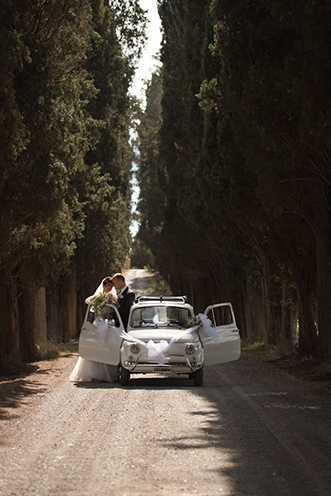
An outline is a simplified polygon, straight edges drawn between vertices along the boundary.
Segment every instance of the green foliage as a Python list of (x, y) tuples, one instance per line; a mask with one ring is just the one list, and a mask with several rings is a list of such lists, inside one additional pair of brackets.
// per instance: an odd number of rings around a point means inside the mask
[[(53, 299), (62, 301), (70, 279), (75, 275), (78, 282), (99, 280), (105, 272), (119, 270), (130, 248), (130, 178), (133, 153), (129, 143), (129, 132), (132, 102), (128, 91), (145, 39), (146, 16), (136, 1), (109, 3), (103, 0), (4, 0), (0, 6), (0, 95), (1, 99), (0, 122), (0, 239), (0, 258), (2, 306), (14, 317), (16, 310), (15, 289), (7, 304), (7, 283), (13, 289), (18, 279), (25, 313), (33, 315), (34, 305), (32, 289), (36, 289), (49, 280), (53, 286), (48, 293)], [(53, 306), (47, 317), (56, 340), (68, 334), (67, 309)], [(22, 327), (20, 338), (22, 357), (34, 350), (33, 329), (27, 334)], [(0, 322), (0, 342), (4, 342), (8, 315), (2, 310)], [(9, 350), (0, 345), (0, 361)], [(15, 347), (16, 336), (9, 342)]]
[(110, 0), (109, 3), (111, 11), (115, 13), (116, 30), (119, 34), (119, 42), (123, 52), (124, 56), (129, 58), (131, 64), (135, 66), (141, 56), (146, 39), (146, 27), (147, 23), (146, 16), (146, 12), (140, 6), (138, 0)]
[[(210, 188), (205, 176), (210, 173), (210, 182), (215, 184), (214, 176), (208, 163), (209, 157), (201, 153), (204, 134), (204, 126), (203, 115), (196, 97), (208, 66), (207, 57), (212, 58), (206, 52), (212, 32), (208, 23), (208, 2), (198, 2), (179, 1), (175, 2), (160, 2), (160, 13), (165, 33), (161, 56), (163, 62), (162, 123), (159, 134), (159, 154), (162, 167), (162, 185), (165, 197), (164, 222), (158, 236), (159, 245), (162, 249), (157, 256), (158, 267), (165, 278), (169, 275), (173, 292), (189, 295), (191, 301), (201, 299), (201, 288), (214, 269), (221, 254), (219, 247), (213, 238), (214, 232), (211, 228), (214, 212), (210, 196)], [(203, 297), (210, 300), (213, 296), (211, 283), (209, 292), (203, 293)], [(216, 286), (219, 291), (219, 283), (215, 280)]]
[(7, 9), (3, 8), (3, 30), (7, 37), (19, 44), (20, 50), (11, 49), (16, 55), (16, 62), (7, 67), (7, 92), (11, 91), (15, 120), (10, 119), (15, 127), (12, 137), (15, 153), (11, 152), (4, 137), (2, 148), (7, 152), (2, 161), (2, 191), (0, 207), (2, 222), (1, 230), (0, 263), (11, 271), (20, 264), (22, 273), (31, 281), (39, 281), (56, 267), (59, 271), (67, 262), (72, 254), (74, 239), (82, 233), (82, 221), (77, 193), (72, 187), (72, 180), (82, 167), (87, 131), (83, 113), (86, 98), (91, 94), (91, 86), (81, 66), (89, 40), (88, 36), (89, 8), (87, 2), (82, 0), (54, 2), (23, 2), (7, 3)]
[[(328, 128), (328, 122), (325, 118), (329, 111), (329, 96), (326, 88), (329, 75), (325, 68), (325, 58), (330, 41), (329, 33), (325, 23), (319, 24), (321, 16), (330, 17), (330, 8), (324, 3), (317, 5), (305, 1), (288, 4), (284, 2), (258, 2), (253, 5), (243, 2), (234, 2), (230, 5), (225, 2), (214, 1), (212, 5), (215, 27), (214, 55), (221, 59), (217, 90), (210, 101), (210, 107), (215, 101), (218, 111), (226, 114), (230, 123), (236, 151), (240, 152), (245, 161), (247, 169), (256, 176), (257, 185), (253, 193), (260, 204), (257, 226), (268, 243), (268, 253), (285, 265), (296, 282), (302, 302), (307, 297), (302, 294), (307, 292), (311, 300), (318, 290), (317, 282), (330, 264), (330, 258), (322, 260), (316, 251), (316, 239), (321, 239), (318, 233), (322, 233), (325, 251), (330, 242), (329, 229), (322, 213), (330, 210), (328, 193), (329, 189), (329, 161), (328, 138), (321, 127)], [(317, 338), (312, 319), (306, 316), (305, 321), (312, 320), (312, 329), (300, 341), (308, 339), (310, 351), (315, 354), (313, 341)], [(329, 303), (322, 304), (328, 283), (326, 282), (319, 296), (319, 307), (321, 314), (328, 313)], [(201, 97), (211, 87), (204, 85)]]
[[(300, 2), (223, 0), (205, 1), (158, 1), (164, 31), (161, 58), (163, 63), (162, 78), (161, 123), (155, 153), (161, 171), (159, 183), (163, 193), (158, 228), (153, 230), (144, 224), (144, 238), (151, 249), (161, 273), (170, 280), (173, 293), (185, 293), (200, 304), (231, 298), (240, 317), (249, 318), (251, 303), (247, 288), (254, 288), (264, 312), (259, 333), (268, 345), (290, 338), (291, 331), (283, 323), (294, 318), (293, 309), (299, 304), (300, 344), (315, 354), (316, 332), (313, 315), (316, 296), (319, 302), (319, 347), (330, 351), (330, 335), (327, 324), (330, 319), (329, 278), (330, 258), (330, 188), (329, 115), (330, 111), (328, 54), (331, 40), (328, 28), (331, 12), (328, 2), (312, 3), (306, 0)], [(147, 192), (143, 190), (141, 203), (152, 216), (152, 202), (146, 204)], [(245, 337), (245, 322), (239, 324)]]
[[(162, 249), (159, 244), (159, 234), (163, 221), (164, 197), (162, 182), (162, 166), (159, 161), (158, 154), (158, 135), (160, 124), (161, 77), (160, 71), (156, 71), (152, 76), (151, 80), (147, 86), (146, 93), (146, 109), (144, 114), (141, 118), (137, 130), (139, 140), (138, 147), (139, 153), (137, 157), (138, 169), (136, 173), (137, 180), (140, 187), (140, 192), (138, 206), (140, 226), (139, 231), (136, 238), (141, 242), (142, 246), (146, 246), (154, 253)], [(134, 242), (134, 254), (137, 246), (138, 241)]]
[(140, 237), (136, 237), (133, 241), (132, 248), (130, 256), (131, 260), (131, 267), (139, 268), (142, 269), (146, 267), (153, 268), (154, 264), (153, 256), (151, 250), (147, 247), (145, 243), (138, 238)]
[(75, 257), (76, 270), (79, 286), (87, 280), (100, 280), (104, 275), (120, 269), (129, 250), (130, 242), (129, 226), (130, 222), (130, 192), (129, 185), (132, 151), (129, 146), (129, 129), (131, 114), (131, 102), (128, 95), (128, 89), (133, 73), (133, 68), (128, 59), (123, 56), (116, 32), (117, 19), (115, 13), (102, 0), (91, 1), (93, 11), (92, 22), (94, 30), (86, 67), (94, 82), (97, 92), (95, 98), (90, 100), (87, 106), (87, 112), (93, 122), (97, 123), (93, 141), (85, 157), (86, 168), (77, 180), (85, 221), (84, 237), (77, 241), (77, 249)]
[(170, 289), (169, 284), (161, 277), (159, 273), (156, 273), (152, 275), (152, 287), (155, 294), (159, 296), (172, 296), (172, 293)]

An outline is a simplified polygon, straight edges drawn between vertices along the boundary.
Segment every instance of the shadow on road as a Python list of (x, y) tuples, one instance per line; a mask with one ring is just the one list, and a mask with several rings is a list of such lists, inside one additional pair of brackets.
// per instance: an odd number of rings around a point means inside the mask
[(196, 389), (193, 385), (193, 381), (187, 377), (183, 376), (179, 377), (175, 376), (152, 376), (148, 373), (148, 377), (138, 373), (135, 377), (134, 373), (130, 378), (129, 384), (130, 385), (123, 387), (118, 383), (97, 382), (75, 383), (75, 386), (79, 388), (92, 389), (109, 389), (138, 390), (177, 390), (178, 388), (187, 390)]
[[(0, 384), (0, 420), (8, 420), (20, 416), (19, 408), (27, 402), (28, 398), (33, 396), (42, 395), (51, 388), (50, 379), (55, 378), (57, 373), (56, 364), (53, 369), (52, 365), (59, 359), (55, 359), (42, 362), (37, 362), (25, 365), (23, 369), (19, 373), (9, 377), (1, 377)], [(69, 353), (65, 356), (61, 357), (61, 360), (72, 357), (76, 357), (76, 354)]]

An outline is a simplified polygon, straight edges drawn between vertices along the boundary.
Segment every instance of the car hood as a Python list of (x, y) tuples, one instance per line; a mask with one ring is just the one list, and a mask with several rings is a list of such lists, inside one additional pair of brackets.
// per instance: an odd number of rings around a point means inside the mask
[[(186, 331), (186, 329), (166, 328), (152, 328), (148, 328), (133, 330), (132, 329), (128, 330), (128, 334), (129, 334), (136, 339), (138, 339), (147, 343), (149, 340), (153, 340), (155, 342), (160, 342), (161, 340), (170, 341), (174, 337), (178, 336)], [(179, 338), (177, 342), (181, 342), (185, 343), (190, 342), (195, 342), (199, 341), (199, 337), (197, 331), (189, 331)]]

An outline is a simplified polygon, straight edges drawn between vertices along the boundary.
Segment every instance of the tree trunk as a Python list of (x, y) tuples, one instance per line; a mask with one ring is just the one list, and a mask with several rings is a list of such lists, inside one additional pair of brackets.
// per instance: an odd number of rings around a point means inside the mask
[(298, 291), (299, 299), (299, 352), (304, 355), (309, 355), (316, 356), (317, 346), (317, 336), (316, 329), (313, 316), (311, 302), (309, 292), (307, 288), (300, 286)]
[(36, 321), (35, 317), (36, 313), (35, 309), (36, 295), (34, 290), (26, 287), (20, 286), (20, 295), (18, 299), (18, 319), (19, 341), (19, 347), (23, 362), (29, 362), (34, 360), (37, 352), (36, 341)]
[[(70, 337), (70, 312), (69, 308), (72, 300), (75, 299), (69, 297), (69, 280), (65, 277), (59, 277), (58, 279), (50, 278), (46, 290), (47, 318), (47, 331), (49, 340), (55, 343), (65, 343), (69, 341)], [(73, 300), (73, 312), (75, 312), (76, 306)]]
[(86, 311), (87, 305), (86, 307), (85, 300), (87, 296), (89, 296), (83, 288), (80, 288), (77, 293), (76, 306), (76, 336), (78, 336), (79, 338), (81, 328), (83, 323)]
[(259, 289), (250, 275), (251, 273), (250, 268), (247, 271), (246, 293), (245, 302), (245, 311), (246, 333), (246, 341), (250, 344), (261, 341), (262, 337), (265, 343), (266, 341), (265, 335), (266, 327), (266, 315), (265, 306), (262, 299), (261, 289)]
[(6, 348), (5, 353), (9, 355), (15, 354), (18, 350), (17, 321), (18, 318), (17, 313), (17, 288), (16, 279), (12, 278), (11, 284), (6, 284), (7, 308), (7, 337)]
[(264, 343), (267, 347), (270, 344), (269, 339), (269, 333), (270, 311), (270, 303), (268, 297), (269, 272), (269, 269), (267, 257), (264, 255), (260, 257), (261, 263), (261, 283), (263, 310), (263, 321), (262, 334)]
[(76, 284), (76, 280), (73, 276), (69, 281), (68, 294), (68, 312), (69, 334), (69, 338), (73, 338), (77, 337), (76, 328), (76, 315), (77, 299)]
[(318, 306), (318, 329), (319, 333), (318, 340), (318, 350), (317, 355), (319, 360), (327, 362), (331, 362), (331, 265), (330, 261), (331, 245), (331, 221), (329, 211), (325, 205), (319, 203), (316, 207), (316, 214), (318, 230), (317, 239), (317, 284)]
[(280, 348), (285, 352), (293, 351), (292, 350), (294, 346), (293, 335), (293, 330), (296, 325), (297, 316), (296, 316), (294, 296), (293, 291), (291, 291), (285, 281), (283, 281), (282, 288), (282, 298), (281, 307), (282, 313), (281, 324), (282, 322), (280, 337)]
[(0, 271), (0, 374), (3, 374), (5, 371), (5, 357), (6, 351), (8, 347), (7, 343), (8, 341), (8, 318), (7, 311), (8, 307), (7, 302), (6, 279), (6, 272), (3, 268)]
[(43, 287), (38, 290), (36, 297), (36, 340), (37, 344), (45, 344), (47, 341), (47, 334), (46, 311), (46, 301), (45, 288)]
[(57, 288), (56, 280), (50, 277), (46, 289), (46, 305), (47, 311), (46, 315), (47, 327), (47, 335), (49, 340), (54, 343), (58, 343), (61, 342), (58, 310), (59, 306), (59, 296)]
[(69, 285), (67, 277), (60, 277), (57, 283), (57, 287), (59, 295), (59, 301), (58, 312), (59, 320), (58, 318), (59, 326), (59, 331), (60, 341), (58, 342), (66, 343), (69, 341), (70, 337), (69, 307), (70, 303), (69, 298)]
[(247, 342), (247, 328), (245, 314), (246, 316), (246, 307), (245, 302), (247, 294), (245, 296), (244, 291), (240, 290), (237, 298), (236, 299), (236, 303), (234, 300), (234, 311), (237, 325), (240, 332), (240, 336), (241, 340)]

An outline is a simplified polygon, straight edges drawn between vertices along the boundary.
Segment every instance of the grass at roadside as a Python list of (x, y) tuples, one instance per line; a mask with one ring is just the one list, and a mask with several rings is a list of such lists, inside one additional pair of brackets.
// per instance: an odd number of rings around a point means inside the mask
[(250, 357), (256, 360), (272, 364), (306, 383), (325, 388), (331, 391), (331, 364), (319, 362), (318, 360), (310, 356), (302, 356), (296, 351), (286, 354), (282, 353), (275, 347), (268, 347), (262, 343), (255, 343), (252, 345), (242, 347), (242, 354)]
[(36, 360), (44, 360), (58, 358), (67, 355), (71, 353), (78, 352), (78, 341), (76, 338), (75, 340), (71, 340), (67, 343), (59, 344), (55, 344), (48, 342), (47, 344), (39, 346), (38, 347), (37, 357)]
[(266, 347), (263, 342), (258, 342), (251, 345), (243, 346), (242, 349), (242, 353), (255, 359), (260, 360), (265, 362), (272, 361), (280, 357), (281, 355), (277, 348), (273, 347)]
[[(40, 345), (37, 345), (37, 349), (35, 358), (31, 363), (24, 363), (18, 350), (14, 352), (8, 356), (5, 364), (6, 366), (6, 370), (5, 377), (18, 376), (27, 369), (33, 364), (37, 362), (48, 360), (53, 360), (74, 353), (78, 352), (78, 339), (76, 339), (64, 344), (54, 344), (49, 341)], [(0, 380), (1, 383), (1, 377)]]

